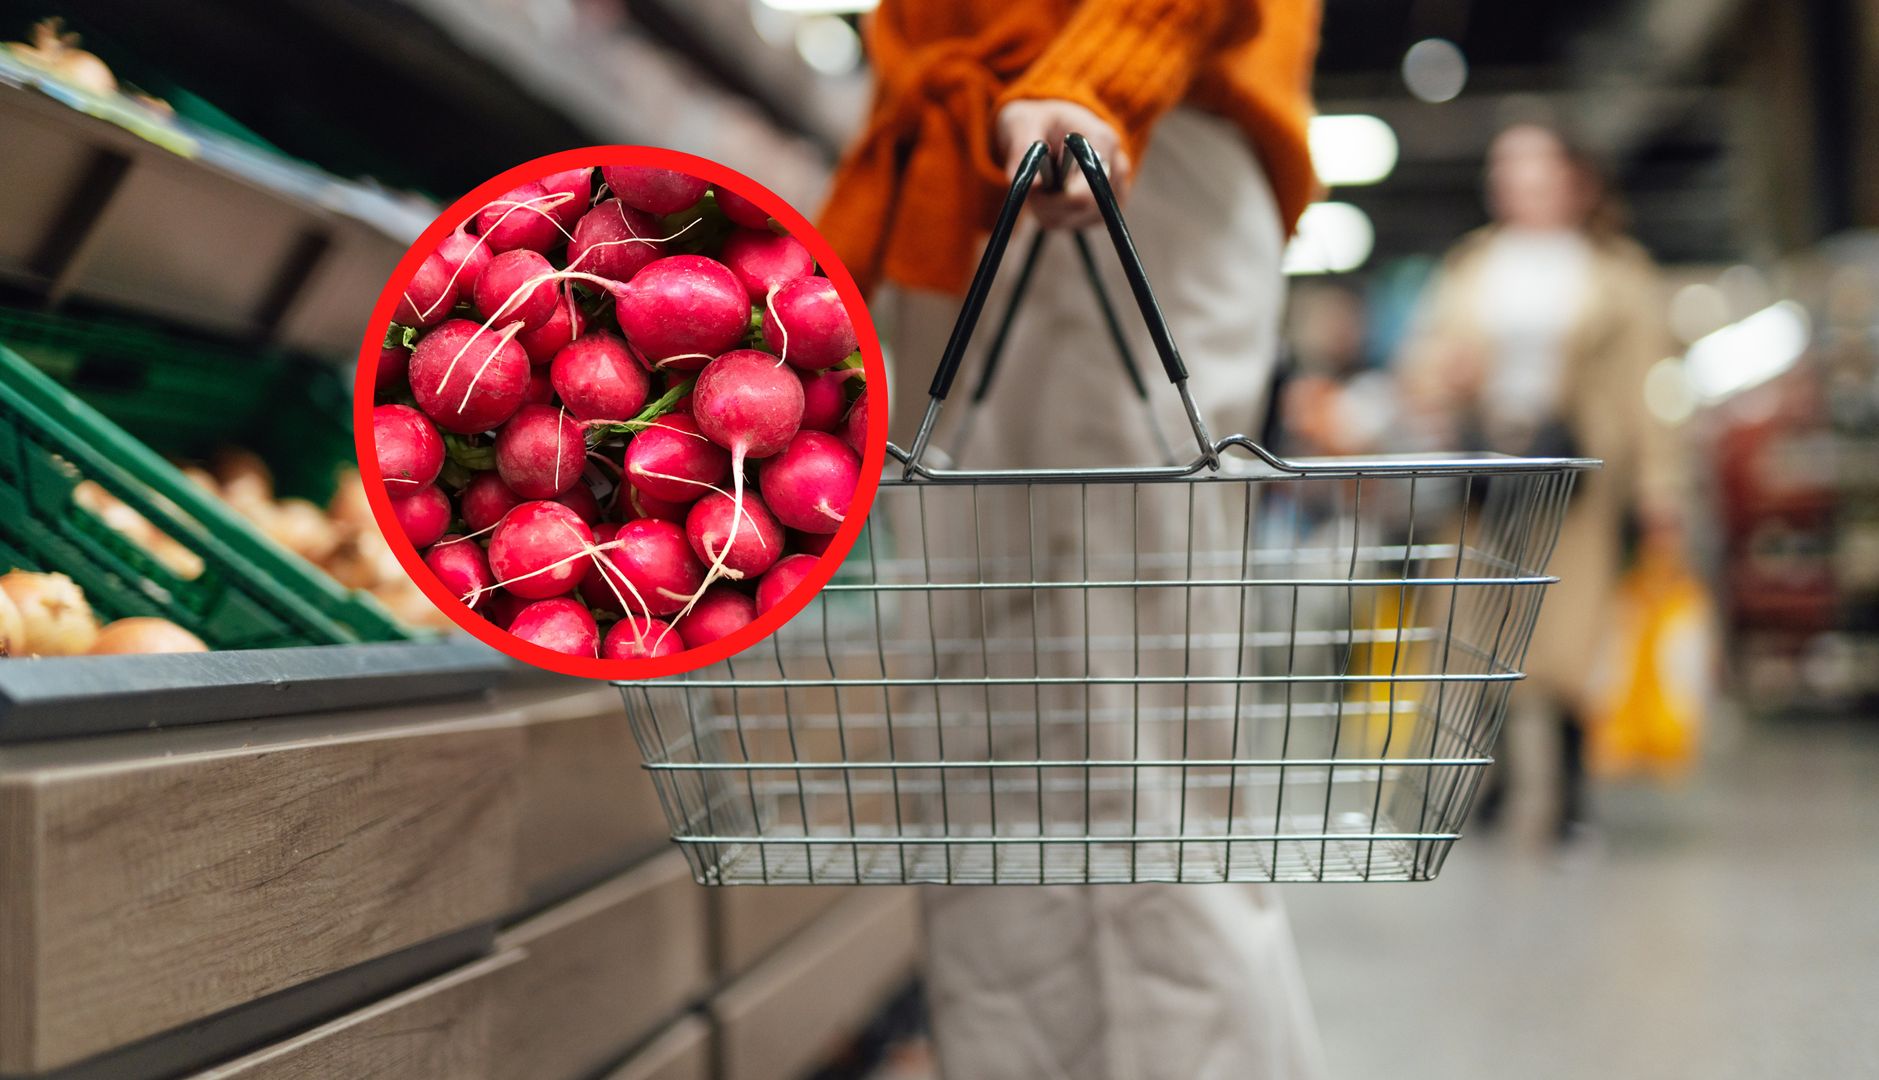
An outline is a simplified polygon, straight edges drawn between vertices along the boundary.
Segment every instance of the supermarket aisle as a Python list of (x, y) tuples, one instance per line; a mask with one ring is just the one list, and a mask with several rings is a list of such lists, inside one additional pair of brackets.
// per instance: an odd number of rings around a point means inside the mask
[(1804, 723), (1755, 727), (1682, 798), (1637, 790), (1601, 791), (1596, 808), (1604, 833), (1587, 848), (1553, 860), (1513, 852), (1484, 837), (1460, 844), (1439, 881), (1428, 885), (1289, 890), (1287, 895), (1336, 1076), (1405, 1079), (1663, 1077), (1879, 1076), (1879, 1043), (1871, 1039), (1870, 1008), (1879, 997), (1879, 818), (1879, 726), (1853, 726)]

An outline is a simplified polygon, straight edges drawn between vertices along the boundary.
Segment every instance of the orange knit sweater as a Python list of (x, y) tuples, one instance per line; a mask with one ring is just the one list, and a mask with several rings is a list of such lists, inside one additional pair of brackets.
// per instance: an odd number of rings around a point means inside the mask
[(962, 292), (975, 262), (979, 235), (989, 227), (1008, 183), (995, 156), (993, 114), (1006, 100), (1059, 98), (1085, 105), (1117, 129), (1133, 161), (1141, 161), (1155, 119), (1181, 101), (1229, 118), (1244, 131), (1267, 171), (1289, 229), (1316, 188), (1306, 142), (1310, 78), (1318, 36), (1319, 0), (884, 0), (866, 29), (877, 86), (868, 126), (839, 169), (821, 220), (823, 232), (866, 290), (883, 281), (950, 292)]

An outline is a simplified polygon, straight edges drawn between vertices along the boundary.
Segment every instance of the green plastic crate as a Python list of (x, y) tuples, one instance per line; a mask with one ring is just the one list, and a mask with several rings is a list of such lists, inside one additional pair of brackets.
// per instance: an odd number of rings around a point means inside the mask
[[(102, 617), (161, 616), (188, 628), (215, 649), (245, 649), (406, 639), (411, 636), (369, 595), (346, 590), (306, 562), (274, 545), (224, 503), (188, 480), (156, 452), (9, 349), (0, 344), (0, 570), (16, 567), (70, 574)], [(194, 578), (181, 577), (105, 522), (73, 502), (73, 490), (84, 480), (94, 481), (200, 557), (204, 567)], [(298, 402), (276, 398), (271, 406), (284, 414), (298, 410)], [(244, 372), (224, 371), (223, 382), (240, 383)], [(180, 415), (171, 424), (181, 428), (191, 421)]]

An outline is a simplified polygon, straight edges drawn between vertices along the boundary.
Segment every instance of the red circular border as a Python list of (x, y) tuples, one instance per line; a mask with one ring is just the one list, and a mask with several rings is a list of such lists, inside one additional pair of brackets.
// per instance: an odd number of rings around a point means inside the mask
[[(355, 447), (367, 497), (377, 524), (405, 571), (435, 605), (464, 630), (508, 656), (557, 673), (596, 679), (633, 680), (678, 675), (725, 659), (762, 641), (794, 617), (827, 585), (863, 530), (885, 461), (887, 402), (885, 367), (879, 337), (857, 284), (809, 220), (761, 184), (716, 162), (679, 151), (645, 146), (597, 146), (554, 153), (523, 163), (484, 182), (451, 205), (417, 238), (397, 265), (374, 308), (361, 346), (354, 390)], [(487, 203), (522, 184), (557, 171), (608, 165), (648, 166), (685, 172), (726, 187), (763, 207), (808, 249), (839, 294), (855, 326), (869, 388), (867, 442), (860, 481), (849, 515), (808, 578), (775, 607), (744, 628), (714, 643), (657, 659), (613, 660), (570, 656), (523, 641), (469, 609), (436, 578), (396, 522), (377, 466), (371, 426), (377, 360), (388, 324), (409, 280), (447, 234)]]

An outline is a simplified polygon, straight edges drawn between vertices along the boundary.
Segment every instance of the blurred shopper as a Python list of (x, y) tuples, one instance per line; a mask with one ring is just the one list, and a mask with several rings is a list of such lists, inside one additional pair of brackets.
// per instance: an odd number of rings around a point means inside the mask
[[(1548, 594), (1526, 658), (1529, 678), (1511, 697), (1511, 723), (1556, 725), (1558, 747), (1552, 827), (1565, 838), (1585, 819), (1584, 721), (1591, 703), (1594, 661), (1613, 618), (1613, 600), (1626, 559), (1627, 529), (1641, 525), (1650, 543), (1671, 546), (1677, 541), (1681, 471), (1670, 433), (1647, 409), (1643, 387), (1648, 368), (1672, 350), (1663, 325), (1665, 299), (1659, 274), (1643, 248), (1623, 234), (1616, 205), (1593, 162), (1551, 128), (1526, 123), (1502, 131), (1489, 150), (1485, 190), (1493, 223), (1461, 240), (1447, 257), (1402, 365), (1405, 394), (1420, 441), (1435, 448), (1478, 447), (1519, 455), (1597, 457), (1605, 468), (1579, 479), (1550, 568), (1569, 585)], [(1503, 744), (1515, 757), (1511, 767), (1498, 769), (1480, 803), (1480, 814), (1490, 821), (1499, 811), (1510, 777), (1534, 774), (1517, 760), (1525, 733), (1513, 730)]]
[[(1067, 132), (1088, 136), (1126, 200), (1130, 228), (1191, 374), (1190, 386), (1214, 434), (1247, 430), (1257, 423), (1275, 352), (1282, 300), (1281, 246), (1314, 186), (1305, 137), (1318, 18), (1316, 2), (1220, 0), (951, 0), (945, 3), (884, 0), (867, 30), (878, 85), (870, 125), (841, 168), (822, 222), (826, 235), (874, 294), (872, 309), (891, 346), (892, 437), (907, 446), (970, 273), (1020, 156), (1038, 139), (1059, 150)], [(959, 1080), (1296, 1078), (1322, 1075), (1320, 1051), (1283, 910), (1268, 888), (1138, 885), (1115, 887), (1036, 886), (935, 889), (927, 892), (928, 982), (943, 1073)], [(987, 467), (1156, 464), (1159, 446), (1116, 368), (1112, 348), (1068, 243), (1048, 245), (971, 449), (970, 464)], [(1071, 230), (1100, 222), (1087, 185), (1073, 166), (1063, 192), (1033, 197), (1037, 225)], [(1159, 420), (1178, 446), (1187, 423), (1173, 392), (1161, 388)], [(1154, 357), (1146, 332), (1125, 308), (1137, 356)], [(1109, 293), (1123, 303), (1129, 292), (1116, 274)]]

